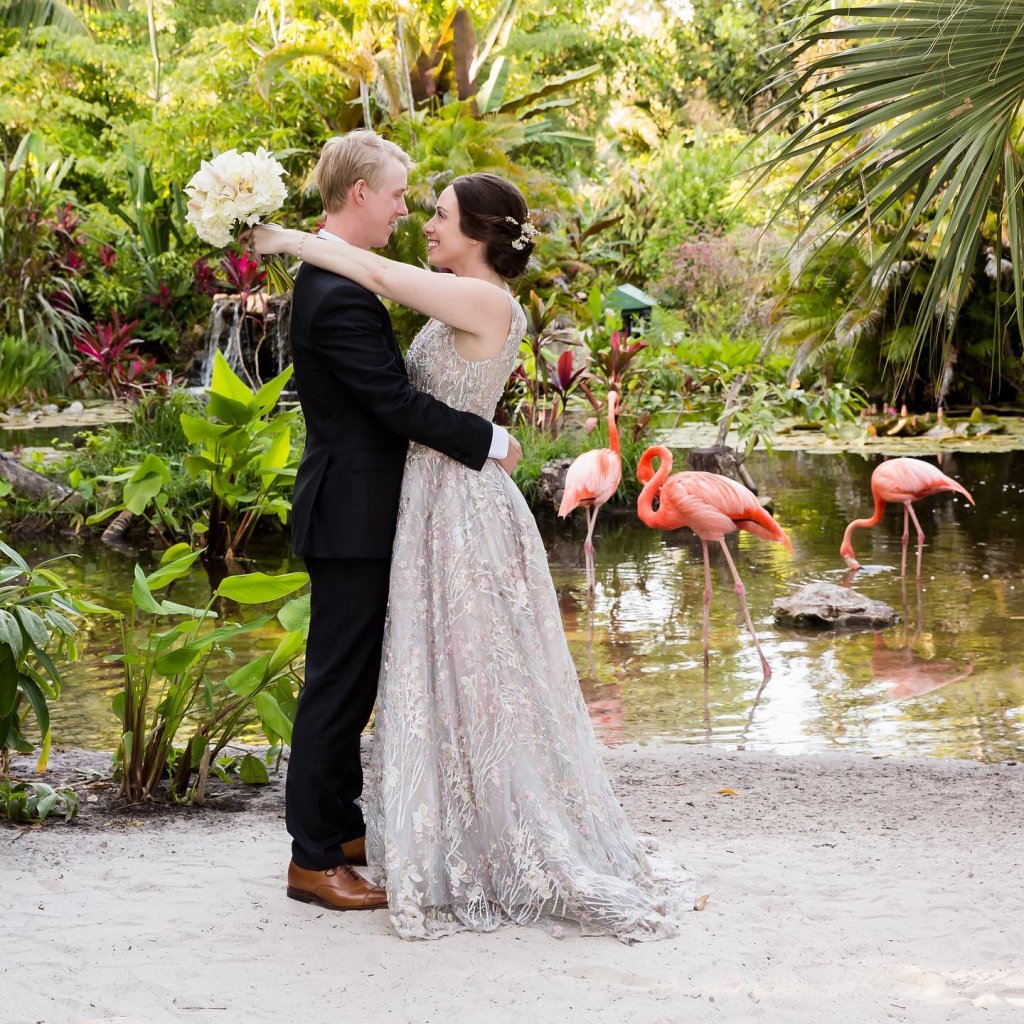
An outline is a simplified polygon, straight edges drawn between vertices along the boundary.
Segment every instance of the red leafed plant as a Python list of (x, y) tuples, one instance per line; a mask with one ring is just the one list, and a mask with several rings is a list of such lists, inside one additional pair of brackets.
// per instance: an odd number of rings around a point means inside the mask
[(244, 297), (264, 287), (266, 282), (266, 272), (259, 261), (251, 258), (246, 253), (238, 254), (228, 251), (220, 265), (220, 269), (227, 281), (228, 289), (236, 292)]
[(610, 337), (608, 349), (596, 346), (591, 346), (591, 369), (593, 374), (602, 384), (605, 390), (614, 390), (620, 395), (624, 394), (629, 380), (638, 372), (639, 368), (632, 365), (637, 356), (647, 345), (640, 339), (627, 344), (628, 335), (625, 339), (620, 331), (613, 331)]
[(85, 380), (95, 387), (106, 388), (114, 399), (140, 396), (146, 389), (145, 374), (155, 365), (156, 359), (140, 356), (129, 350), (141, 343), (131, 335), (138, 323), (138, 319), (122, 324), (116, 312), (112, 311), (112, 321), (108, 323), (96, 322), (90, 332), (79, 337), (74, 341), (75, 348), (84, 358), (80, 361), (71, 379), (72, 384)]
[[(551, 411), (550, 431), (553, 437), (557, 436), (559, 425), (565, 414), (570, 396), (582, 383), (589, 372), (585, 364), (574, 370), (572, 350), (566, 349), (559, 356), (554, 366), (548, 365), (548, 370), (551, 390), (557, 396)], [(561, 411), (558, 410), (558, 399), (561, 403)]]

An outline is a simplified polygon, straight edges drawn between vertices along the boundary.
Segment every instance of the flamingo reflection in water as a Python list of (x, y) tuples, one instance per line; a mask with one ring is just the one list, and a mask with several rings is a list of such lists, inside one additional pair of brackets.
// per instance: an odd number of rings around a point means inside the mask
[[(921, 586), (918, 581), (915, 629), (900, 648), (887, 647), (883, 632), (875, 632), (872, 656), (872, 678), (877, 683), (888, 685), (890, 699), (896, 701), (922, 696), (939, 688), (967, 679), (974, 671), (973, 657), (963, 661), (925, 658), (914, 651), (923, 630), (923, 604)], [(904, 579), (903, 592), (903, 622), (908, 625), (906, 583)]]

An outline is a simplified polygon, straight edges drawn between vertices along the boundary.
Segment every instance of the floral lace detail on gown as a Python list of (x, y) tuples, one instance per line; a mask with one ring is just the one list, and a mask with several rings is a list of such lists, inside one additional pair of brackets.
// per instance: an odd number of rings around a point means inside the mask
[[(411, 445), (406, 465), (390, 583), (390, 598), (365, 808), (368, 860), (375, 876), (386, 884), (391, 921), (402, 938), (432, 938), (464, 929), (492, 930), (505, 920), (547, 923), (558, 934), (560, 922), (575, 921), (585, 934), (611, 934), (628, 941), (672, 936), (679, 916), (694, 905), (695, 880), (677, 867), (653, 861), (632, 830), (610, 787), (566, 642), (543, 543), (528, 505), (505, 472), (492, 460), (478, 473), (424, 446)], [(517, 358), (526, 316), (513, 297), (511, 331), (500, 354), (486, 361), (466, 362), (455, 350), (453, 328), (432, 319), (416, 337), (406, 358), (412, 384), (453, 406), (490, 419)]]

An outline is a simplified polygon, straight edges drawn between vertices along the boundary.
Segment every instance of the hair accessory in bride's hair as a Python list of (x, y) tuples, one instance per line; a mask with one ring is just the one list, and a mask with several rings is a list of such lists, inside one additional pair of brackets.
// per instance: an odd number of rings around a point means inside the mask
[(521, 224), (513, 216), (506, 216), (505, 220), (513, 225), (521, 228), (521, 232), (519, 236), (511, 242), (512, 247), (518, 250), (522, 250), (526, 244), (532, 242), (537, 233), (537, 229), (533, 223), (527, 218)]

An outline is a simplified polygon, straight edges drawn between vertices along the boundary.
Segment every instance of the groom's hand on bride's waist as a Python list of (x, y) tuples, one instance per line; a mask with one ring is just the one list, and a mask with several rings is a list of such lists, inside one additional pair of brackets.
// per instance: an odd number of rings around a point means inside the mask
[(508, 451), (504, 458), (494, 460), (510, 475), (510, 477), (523, 455), (522, 449), (518, 441), (513, 436), (509, 435), (509, 442)]

